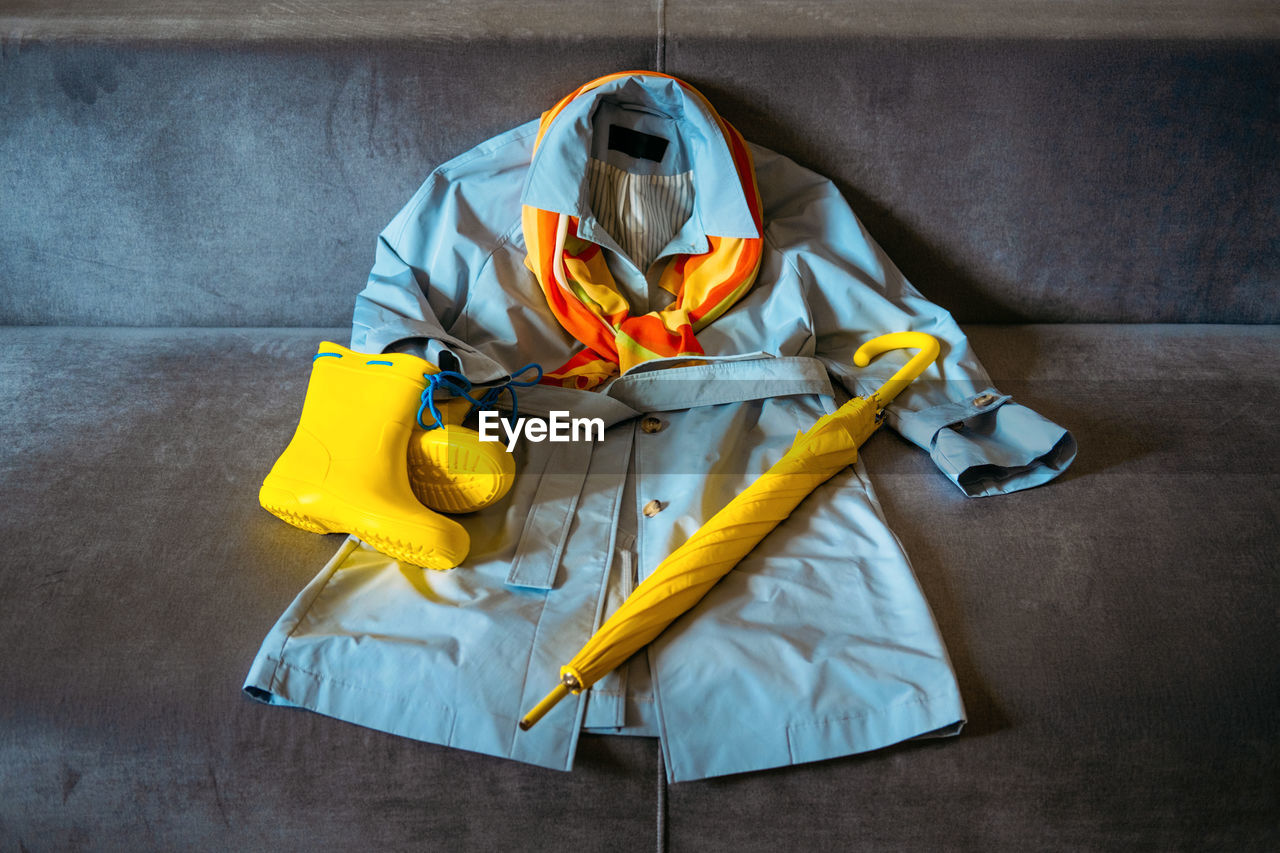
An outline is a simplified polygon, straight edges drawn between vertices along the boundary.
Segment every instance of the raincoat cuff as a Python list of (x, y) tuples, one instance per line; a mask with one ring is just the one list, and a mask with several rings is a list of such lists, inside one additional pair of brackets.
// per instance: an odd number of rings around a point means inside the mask
[(1068, 431), (995, 390), (990, 388), (959, 401), (945, 404), (918, 412), (899, 414), (897, 426), (902, 435), (928, 451), (937, 465), (968, 497), (996, 495), (1032, 487), (1049, 481), (1066, 469), (1076, 456), (1076, 441)]

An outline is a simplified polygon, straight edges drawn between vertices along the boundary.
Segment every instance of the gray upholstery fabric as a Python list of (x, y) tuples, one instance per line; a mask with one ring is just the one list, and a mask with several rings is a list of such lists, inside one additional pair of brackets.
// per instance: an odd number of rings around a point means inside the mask
[(855, 36), (872, 34), (900, 36), (1083, 38), (1273, 38), (1280, 34), (1280, 12), (1263, 0), (1157, 0), (1120, 4), (1107, 0), (968, 0), (962, 6), (939, 0), (781, 0), (651, 0), (603, 8), (589, 0), (526, 0), (515, 15), (508, 0), (329, 0), (325, 2), (265, 3), (260, 0), (221, 0), (215, 5), (195, 0), (6, 0), (0, 4), (0, 28), (16, 37), (111, 40), (144, 38), (253, 41), (291, 39), (411, 38), (416, 39), (470, 38), (517, 33), (524, 38), (558, 37), (569, 29), (586, 39), (608, 39), (639, 32), (661, 37), (665, 31), (750, 38), (778, 34)]
[[(220, 0), (216, 4), (195, 0), (4, 0), (0, 5), (0, 28), (20, 39), (83, 39), (96, 41), (181, 40), (208, 42), (346, 41), (351, 40), (475, 41), (484, 39), (556, 41), (615, 40), (639, 35), (652, 40), (662, 0), (619, 5), (605, 13), (590, 0), (525, 0), (517, 9), (507, 0), (301, 0), (287, 3), (256, 0)], [(1199, 21), (1227, 19), (1226, 32), (1230, 33), (1246, 21), (1256, 26), (1260, 16), (1248, 12), (1250, 0), (1215, 0), (1229, 5), (1210, 17), (1200, 10)]]
[(16, 166), (0, 172), (0, 323), (140, 325), (336, 325), (346, 322), (351, 295), (368, 274), (376, 235), (434, 166), (504, 129), (535, 117), (579, 83), (610, 70), (659, 66), (698, 85), (746, 135), (834, 178), (889, 254), (924, 292), (967, 322), (1280, 322), (1280, 302), (1272, 297), (1280, 259), (1272, 223), (1280, 193), (1277, 41), (1122, 41), (828, 37), (779, 29), (740, 36), (682, 31), (689, 15), (674, 8), (662, 41), (641, 32), (606, 40), (498, 37), (410, 42), (90, 45), (17, 41), (0, 55), (0, 158)]
[[(369, 272), (377, 234), (435, 166), (493, 135), (532, 118), (593, 75), (652, 64), (653, 38), (585, 43), (569, 35), (563, 41), (524, 43), (518, 38), (425, 43), (314, 44), (89, 46), (65, 43), (19, 44), (0, 61), (0, 159), (23, 167), (0, 171), (0, 294), (0, 324), (288, 326), (339, 325), (348, 322), (352, 298)], [(568, 50), (575, 56), (572, 66), (557, 61)]]
[(541, 849), (568, 833), (586, 850), (654, 849), (662, 818), (669, 850), (862, 849), (1268, 849), (1277, 844), (1275, 698), (1280, 687), (1275, 629), (1280, 475), (1272, 439), (1280, 416), (1280, 330), (1275, 327), (1043, 326), (971, 327), (971, 338), (1000, 388), (1073, 429), (1081, 447), (1075, 466), (1049, 486), (998, 498), (966, 500), (921, 453), (890, 432), (874, 436), (863, 451), (890, 522), (906, 547), (952, 651), (971, 720), (960, 738), (903, 745), (870, 755), (662, 789), (653, 741), (587, 737), (571, 775), (399, 739), (308, 713), (262, 707), (241, 696), (238, 685), (267, 628), (338, 544), (287, 526), (256, 506), (256, 486), (293, 431), (316, 343), (346, 330), (0, 328), (0, 601), (0, 686), (0, 847), (7, 849)]
[(1280, 302), (1271, 296), (1280, 268), (1280, 248), (1271, 225), (1280, 196), (1280, 108), (1272, 95), (1280, 85), (1277, 44), (959, 39), (796, 38), (759, 36), (751, 40), (753, 62), (743, 62), (739, 38), (684, 38), (676, 31), (667, 43), (668, 67), (696, 84), (753, 138), (836, 180), (854, 209), (911, 281), (965, 322), (1280, 322)]

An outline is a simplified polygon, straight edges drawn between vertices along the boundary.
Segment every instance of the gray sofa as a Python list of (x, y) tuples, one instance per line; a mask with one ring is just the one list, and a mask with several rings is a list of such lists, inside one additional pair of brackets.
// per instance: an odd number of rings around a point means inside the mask
[[(1280, 415), (1277, 215), (1280, 210), (1280, 22), (1261, 5), (1192, 3), (1155, 16), (1088, 4), (986, 2), (966, 16), (911, 2), (878, 14), (868, 3), (666, 3), (612, 11), (577, 2), (527, 7), (517, 26), (498, 2), (287, 9), (243, 2), (219, 8), (111, 4), (0, 3), (0, 741), (0, 850), (276, 850), (1277, 849), (1280, 477), (1275, 441)], [(863, 450), (891, 525), (905, 546), (953, 656), (971, 721), (962, 736), (774, 771), (666, 786), (653, 740), (586, 737), (568, 774), (397, 738), (304, 712), (266, 709), (239, 691), (263, 635), (338, 544), (284, 525), (256, 506), (257, 487), (294, 428), (317, 342), (346, 340), (352, 302), (370, 267), (375, 236), (436, 164), (540, 112), (584, 80), (621, 68), (657, 68), (694, 82), (745, 135), (835, 179), (871, 231), (917, 287), (959, 319), (999, 388), (1072, 430), (1081, 448), (1074, 466), (1049, 485), (999, 498), (968, 500), (915, 447), (884, 431)]]

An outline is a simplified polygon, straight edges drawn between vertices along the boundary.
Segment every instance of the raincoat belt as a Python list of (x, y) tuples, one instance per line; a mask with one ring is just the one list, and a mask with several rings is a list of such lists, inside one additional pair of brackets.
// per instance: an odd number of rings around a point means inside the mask
[(765, 353), (753, 353), (747, 356), (721, 357), (699, 357), (698, 363), (675, 367), (664, 366), (669, 362), (688, 363), (688, 358), (655, 360), (615, 380), (603, 391), (583, 391), (540, 384), (521, 392), (519, 402), (520, 412), (545, 417), (553, 411), (570, 411), (576, 417), (600, 417), (607, 428), (627, 419), (649, 412), (669, 411), (784, 396), (810, 394), (832, 397), (833, 389), (823, 361), (810, 357), (773, 357)]

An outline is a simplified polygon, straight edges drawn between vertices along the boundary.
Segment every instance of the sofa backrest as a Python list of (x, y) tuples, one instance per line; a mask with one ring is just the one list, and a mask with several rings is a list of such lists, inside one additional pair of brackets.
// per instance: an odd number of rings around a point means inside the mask
[(0, 324), (211, 326), (343, 326), (371, 264), (375, 237), (435, 165), (539, 113), (581, 82), (612, 70), (659, 67), (699, 87), (746, 136), (833, 178), (876, 238), (919, 289), (966, 322), (1278, 322), (1280, 163), (1280, 39), (1218, 34), (1217, 38), (873, 36), (817, 26), (679, 31), (679, 16), (668, 15), (660, 40), (634, 20), (612, 35), (474, 33), (414, 40), (340, 38), (134, 41), (20, 37), (3, 42), (0, 64)]

